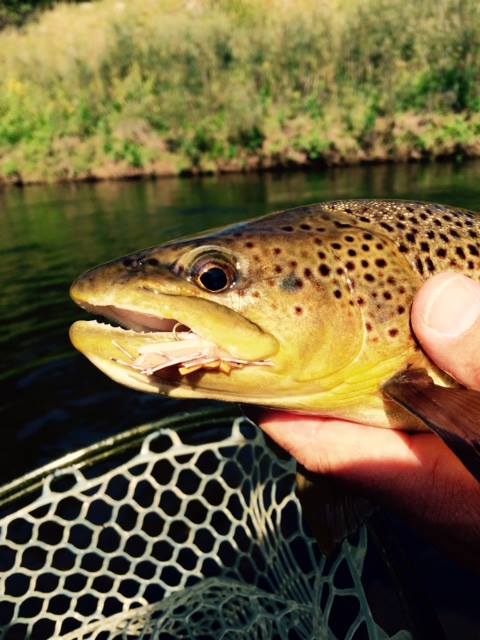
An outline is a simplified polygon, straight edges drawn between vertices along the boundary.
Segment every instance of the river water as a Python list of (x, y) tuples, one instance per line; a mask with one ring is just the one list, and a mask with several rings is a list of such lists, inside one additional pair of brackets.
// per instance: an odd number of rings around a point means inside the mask
[[(73, 349), (68, 340), (68, 328), (72, 321), (86, 315), (69, 300), (69, 283), (82, 271), (105, 260), (188, 233), (289, 207), (335, 198), (404, 198), (447, 203), (480, 210), (480, 162), (466, 164), (392, 165), (347, 168), (305, 173), (271, 174), (72, 185), (38, 186), (0, 190), (0, 384), (0, 422), (2, 430), (2, 446), (0, 452), (0, 482), (6, 481), (68, 452), (186, 405), (128, 390), (111, 382)], [(448, 615), (459, 618), (458, 610)]]

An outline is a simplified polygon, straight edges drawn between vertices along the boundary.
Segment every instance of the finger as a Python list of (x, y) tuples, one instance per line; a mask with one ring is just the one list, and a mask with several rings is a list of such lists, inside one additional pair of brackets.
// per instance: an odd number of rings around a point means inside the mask
[(480, 389), (480, 285), (463, 275), (455, 272), (445, 272), (429, 279), (414, 299), (411, 317), (412, 327), (424, 350), (438, 366), (464, 385), (474, 389)]
[[(394, 462), (400, 466), (413, 468), (425, 464), (424, 459), (420, 460), (415, 449), (412, 445), (412, 438), (404, 433), (388, 429), (382, 429), (333, 418), (304, 416), (274, 411), (270, 411), (260, 418), (259, 425), (277, 444), (286, 450), (310, 471), (321, 473), (331, 473), (346, 476), (358, 472), (369, 477), (377, 466), (385, 467), (385, 461)], [(438, 439), (428, 434), (423, 434), (434, 441)]]

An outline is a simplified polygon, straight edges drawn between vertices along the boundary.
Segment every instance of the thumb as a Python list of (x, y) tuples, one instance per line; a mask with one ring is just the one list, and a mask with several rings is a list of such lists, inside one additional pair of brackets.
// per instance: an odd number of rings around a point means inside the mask
[(411, 316), (412, 328), (422, 347), (437, 366), (451, 375), (460, 383), (474, 389), (480, 389), (480, 285), (464, 275), (453, 272), (444, 272), (433, 277), (425, 283), (414, 299)]

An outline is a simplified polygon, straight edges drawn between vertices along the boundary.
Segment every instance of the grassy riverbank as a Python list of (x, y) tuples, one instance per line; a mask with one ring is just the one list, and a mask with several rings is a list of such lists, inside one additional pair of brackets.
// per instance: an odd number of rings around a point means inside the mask
[(0, 180), (14, 182), (226, 171), (321, 163), (330, 164), (480, 155), (480, 4), (475, 0), (323, 0), (144, 0), (101, 0), (90, 3), (58, 5), (22, 30), (7, 29), (0, 33)]

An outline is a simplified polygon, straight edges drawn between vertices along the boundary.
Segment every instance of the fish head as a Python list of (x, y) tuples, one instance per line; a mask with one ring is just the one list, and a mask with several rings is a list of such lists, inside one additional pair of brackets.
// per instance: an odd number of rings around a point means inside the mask
[[(372, 346), (366, 314), (368, 307), (360, 294), (368, 282), (364, 278), (360, 287), (348, 265), (355, 259), (350, 254), (363, 242), (361, 230), (327, 211), (320, 215), (315, 208), (306, 207), (277, 214), (140, 251), (89, 270), (72, 284), (71, 294), (74, 301), (87, 310), (113, 320), (124, 328), (94, 322), (76, 321), (70, 333), (73, 344), (110, 377), (133, 388), (180, 397), (232, 400), (303, 411), (327, 410), (337, 402), (328, 397), (344, 383), (352, 366), (361, 367), (367, 346)], [(344, 241), (347, 227), (355, 242)], [(385, 360), (381, 348), (377, 360)], [(374, 378), (372, 388), (379, 388)]]

